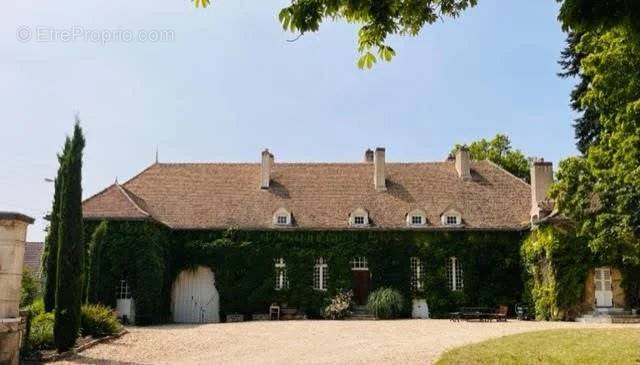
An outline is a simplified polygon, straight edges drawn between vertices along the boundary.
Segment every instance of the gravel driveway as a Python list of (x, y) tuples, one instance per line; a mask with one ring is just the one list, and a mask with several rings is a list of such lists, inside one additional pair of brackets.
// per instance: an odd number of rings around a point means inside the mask
[(470, 343), (516, 333), (557, 328), (578, 328), (631, 327), (640, 328), (640, 325), (591, 324), (554, 322), (530, 322), (510, 321), (506, 323), (484, 323), (452, 322), (445, 320), (346, 321), (308, 321), (255, 322), (197, 325), (170, 325), (150, 327), (129, 327), (130, 333), (110, 343), (99, 344), (62, 363), (73, 364), (256, 364), (309, 363), (313, 364), (336, 363), (384, 363), (421, 364), (432, 363), (444, 350)]

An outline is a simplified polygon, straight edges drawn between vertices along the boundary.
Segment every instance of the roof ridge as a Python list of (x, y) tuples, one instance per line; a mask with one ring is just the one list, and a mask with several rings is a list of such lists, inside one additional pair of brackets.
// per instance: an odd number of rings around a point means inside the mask
[(136, 179), (149, 170), (157, 165), (161, 165), (160, 164), (159, 162), (154, 162), (154, 163), (148, 166), (132, 177), (127, 180), (123, 183), (120, 185), (126, 185)]
[(114, 187), (115, 183), (112, 183), (112, 184), (92, 195), (82, 201), (83, 206), (86, 202), (87, 202), (101, 195), (110, 189)]
[[(164, 162), (156, 164), (163, 166), (174, 166), (213, 165), (230, 166), (234, 165), (245, 166), (251, 166), (260, 165), (260, 162)], [(300, 161), (296, 162), (275, 162), (275, 165), (319, 165), (317, 166), (326, 165), (358, 165), (367, 166), (372, 165), (372, 163), (364, 162), (350, 162), (346, 161), (328, 162)], [(429, 165), (440, 165), (453, 163), (450, 161), (425, 161), (403, 162), (387, 161), (386, 165), (414, 165), (418, 164)], [(137, 177), (145, 171), (143, 171), (126, 182), (124, 184), (129, 182)]]
[[(119, 184), (115, 184), (116, 186), (119, 190), (134, 207), (145, 216), (151, 217), (151, 214), (146, 211), (139, 206), (129, 194), (130, 192), (122, 186)], [(144, 201), (145, 200), (141, 198), (136, 196), (138, 198)], [(135, 194), (131, 192), (131, 194)]]
[(506, 174), (512, 177), (523, 184), (528, 188), (530, 189), (531, 185), (524, 180), (516, 176), (501, 166), (494, 162), (488, 159), (482, 160), (487, 162), (491, 165), (492, 165)]

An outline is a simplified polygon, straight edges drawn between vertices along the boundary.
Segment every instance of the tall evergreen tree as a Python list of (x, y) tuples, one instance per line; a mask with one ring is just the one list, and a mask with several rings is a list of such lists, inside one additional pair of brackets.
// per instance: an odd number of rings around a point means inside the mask
[(82, 303), (84, 260), (85, 251), (83, 237), (81, 172), (82, 166), (82, 154), (85, 143), (83, 133), (78, 121), (76, 121), (73, 137), (70, 144), (69, 150), (62, 164), (62, 172), (59, 214), (58, 251), (56, 297), (56, 311), (54, 327), (54, 338), (57, 350), (61, 352), (66, 351), (74, 345), (77, 338), (80, 326), (80, 308)]
[(59, 166), (54, 183), (54, 191), (53, 204), (50, 216), (50, 224), (48, 233), (45, 242), (45, 252), (43, 256), (43, 268), (45, 275), (45, 284), (44, 301), (45, 311), (49, 312), (55, 309), (55, 299), (57, 266), (58, 238), (59, 212), (61, 183), (62, 177), (62, 169), (63, 161), (68, 152), (71, 140), (67, 138), (62, 152), (57, 157), (59, 162)]
[(578, 113), (578, 117), (574, 120), (574, 124), (576, 143), (578, 150), (584, 154), (590, 146), (598, 141), (598, 137), (602, 128), (599, 120), (600, 116), (596, 108), (590, 104), (583, 104), (581, 100), (588, 90), (591, 82), (591, 77), (581, 72), (581, 61), (585, 58), (586, 54), (580, 51), (578, 45), (583, 34), (572, 32), (568, 34), (566, 41), (567, 45), (561, 53), (561, 59), (559, 63), (564, 71), (557, 74), (563, 78), (572, 77), (579, 77), (580, 80), (571, 92), (570, 99), (570, 104), (573, 110)]
[(108, 225), (108, 221), (102, 221), (96, 228), (93, 233), (91, 239), (88, 244), (89, 248), (88, 253), (89, 251), (86, 267), (85, 293), (86, 297), (85, 302), (99, 302), (96, 292), (96, 287), (101, 287), (101, 260), (102, 250), (104, 242), (103, 242), (107, 233)]

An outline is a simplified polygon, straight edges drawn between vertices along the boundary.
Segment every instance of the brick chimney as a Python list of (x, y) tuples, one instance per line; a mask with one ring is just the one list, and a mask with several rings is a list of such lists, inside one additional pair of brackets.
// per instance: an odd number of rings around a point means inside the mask
[(377, 147), (374, 153), (373, 164), (374, 162), (374, 186), (377, 191), (387, 191), (386, 184), (385, 161), (385, 148)]
[(274, 157), (272, 153), (270, 153), (268, 149), (265, 149), (261, 155), (261, 189), (268, 189), (270, 185), (272, 167), (274, 163)]
[(543, 214), (542, 215), (540, 204), (546, 200), (549, 189), (553, 182), (553, 168), (551, 162), (546, 162), (541, 158), (535, 158), (531, 160), (530, 166), (532, 207), (531, 210), (531, 218), (542, 218)]
[(371, 149), (367, 149), (365, 152), (364, 157), (364, 162), (367, 163), (373, 163), (374, 159), (374, 153)]
[(471, 180), (470, 164), (469, 149), (465, 146), (460, 146), (456, 152), (455, 157), (455, 167), (459, 177), (463, 180), (467, 181)]

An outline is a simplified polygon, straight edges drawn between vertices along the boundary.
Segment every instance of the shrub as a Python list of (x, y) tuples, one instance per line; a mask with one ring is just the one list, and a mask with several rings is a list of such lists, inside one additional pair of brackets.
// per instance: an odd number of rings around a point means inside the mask
[(33, 301), (29, 306), (25, 307), (25, 309), (29, 314), (29, 318), (34, 318), (39, 315), (43, 313), (45, 313), (45, 308), (43, 298), (38, 298)]
[(83, 336), (90, 335), (95, 337), (99, 337), (109, 335), (116, 333), (120, 330), (121, 326), (117, 319), (110, 308), (102, 305), (95, 305), (83, 305), (81, 309), (81, 331)]
[(352, 305), (353, 292), (351, 291), (340, 290), (332, 299), (331, 297), (330, 303), (323, 309), (322, 314), (324, 318), (331, 319), (343, 319), (348, 313), (349, 315), (349, 310)]
[(402, 312), (404, 305), (404, 300), (401, 293), (395, 289), (382, 287), (373, 292), (369, 295), (367, 306), (370, 311), (379, 319), (390, 319), (399, 317)]
[[(29, 350), (40, 350), (54, 347), (54, 337), (53, 333), (54, 321), (54, 314), (50, 312), (48, 313), (43, 311), (31, 318), (27, 344)], [(44, 309), (44, 305), (41, 300), (42, 306), (42, 310)]]
[(40, 292), (40, 283), (38, 278), (35, 273), (28, 268), (24, 266), (23, 273), (21, 283), (21, 290), (20, 307), (23, 308), (28, 306), (32, 304), (35, 299), (39, 296)]

